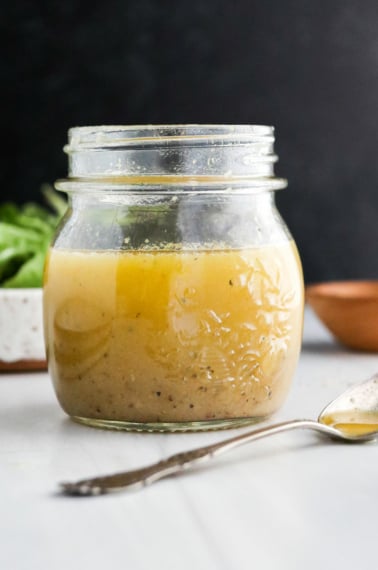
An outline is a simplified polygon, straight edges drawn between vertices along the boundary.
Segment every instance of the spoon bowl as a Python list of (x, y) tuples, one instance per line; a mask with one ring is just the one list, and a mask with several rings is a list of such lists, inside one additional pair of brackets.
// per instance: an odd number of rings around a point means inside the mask
[(354, 443), (375, 440), (378, 436), (378, 373), (369, 379), (349, 389), (325, 407), (319, 416), (317, 421), (302, 419), (283, 422), (258, 429), (227, 439), (215, 444), (176, 454), (151, 465), (135, 470), (81, 480), (76, 482), (61, 483), (61, 491), (65, 494), (75, 496), (93, 496), (122, 490), (128, 488), (141, 488), (162, 478), (175, 474), (180, 474), (189, 468), (242, 445), (268, 436), (299, 428), (313, 430), (337, 440)]
[(345, 436), (353, 437), (355, 439), (360, 440), (365, 436), (372, 436), (376, 437), (378, 432), (378, 373), (371, 378), (357, 385), (350, 388), (325, 407), (318, 417), (318, 422), (334, 428), (339, 431)]

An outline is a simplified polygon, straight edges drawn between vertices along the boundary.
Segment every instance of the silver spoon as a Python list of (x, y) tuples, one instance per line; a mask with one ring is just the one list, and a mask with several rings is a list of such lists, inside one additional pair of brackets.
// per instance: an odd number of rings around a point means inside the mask
[(93, 496), (122, 490), (126, 488), (136, 488), (145, 486), (165, 477), (182, 472), (189, 468), (242, 445), (267, 436), (299, 428), (305, 428), (317, 431), (334, 439), (349, 442), (364, 442), (378, 438), (378, 373), (371, 378), (349, 389), (323, 409), (317, 420), (293, 420), (280, 423), (258, 429), (229, 438), (218, 443), (173, 455), (152, 465), (135, 470), (81, 480), (76, 482), (66, 482), (61, 484), (61, 490), (65, 495), (82, 496)]

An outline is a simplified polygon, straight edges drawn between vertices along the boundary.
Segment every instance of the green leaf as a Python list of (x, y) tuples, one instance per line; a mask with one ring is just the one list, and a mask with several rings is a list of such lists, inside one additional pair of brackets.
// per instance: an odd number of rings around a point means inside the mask
[(56, 228), (67, 207), (67, 202), (56, 193), (50, 185), (44, 185), (41, 189), (48, 204), (53, 212), (33, 202), (27, 203), (20, 207), (10, 202), (0, 204), (0, 287), (42, 287), (44, 263), (48, 247), (53, 237)]
[(43, 238), (40, 233), (35, 232), (35, 230), (24, 228), (14, 225), (8, 223), (0, 222), (0, 250), (12, 246), (26, 247), (26, 249), (35, 248), (40, 244)]
[(26, 228), (32, 229), (42, 234), (51, 236), (55, 227), (56, 222), (53, 223), (49, 222), (47, 218), (45, 220), (38, 217), (32, 215), (23, 211), (23, 212), (18, 215), (16, 222), (18, 226)]
[(14, 224), (17, 217), (19, 213), (19, 208), (14, 204), (10, 202), (7, 202), (0, 205), (0, 219), (1, 221), (9, 223)]
[(14, 247), (9, 247), (0, 251), (0, 282), (9, 278), (16, 273), (25, 262), (32, 257), (33, 253), (32, 251), (28, 251), (25, 249)]
[(4, 281), (2, 285), (5, 288), (29, 288), (42, 287), (43, 281), (43, 274), (45, 259), (45, 251), (40, 251), (23, 264), (14, 276)]

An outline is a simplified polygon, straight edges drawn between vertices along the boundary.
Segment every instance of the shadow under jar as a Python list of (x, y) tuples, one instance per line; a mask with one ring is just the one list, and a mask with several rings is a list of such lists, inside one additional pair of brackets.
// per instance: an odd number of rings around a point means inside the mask
[(73, 419), (89, 425), (119, 429), (159, 431), (198, 430), (241, 426), (268, 417), (281, 406), (289, 390), (301, 347), (303, 311), (303, 278), (296, 246), (275, 206), (274, 191), (286, 187), (286, 181), (274, 177), (273, 128), (268, 126), (190, 125), (110, 126), (73, 128), (69, 132), (69, 143), (65, 149), (69, 157), (69, 179), (58, 181), (55, 187), (68, 193), (70, 206), (50, 249), (46, 265), (44, 291), (44, 324), (49, 368), (60, 405)]

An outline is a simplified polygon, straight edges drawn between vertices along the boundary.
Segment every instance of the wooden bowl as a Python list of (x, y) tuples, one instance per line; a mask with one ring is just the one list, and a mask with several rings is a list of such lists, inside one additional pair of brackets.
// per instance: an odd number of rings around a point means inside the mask
[(378, 351), (378, 281), (337, 281), (333, 282), (327, 282), (310, 285), (306, 287), (306, 300), (319, 318), (335, 337), (343, 344), (354, 349), (370, 351)]

